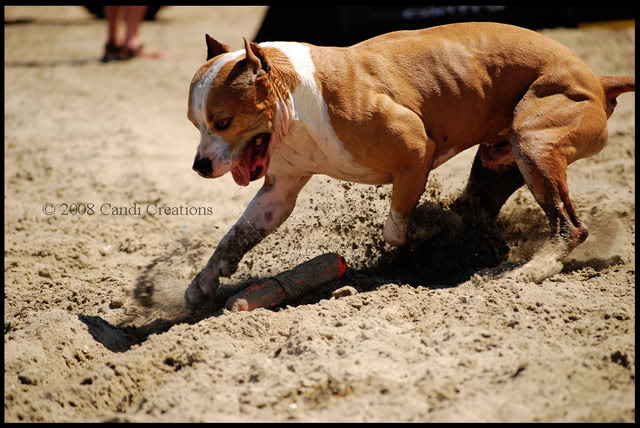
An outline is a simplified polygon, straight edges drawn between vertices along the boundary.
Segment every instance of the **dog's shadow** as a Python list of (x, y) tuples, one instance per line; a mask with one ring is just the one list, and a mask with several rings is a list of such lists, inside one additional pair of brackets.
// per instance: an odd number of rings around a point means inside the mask
[(437, 202), (426, 201), (416, 208), (413, 215), (409, 232), (409, 244), (399, 248), (393, 248), (380, 239), (373, 244), (375, 256), (373, 262), (363, 266), (350, 266), (343, 278), (332, 281), (289, 305), (302, 304), (311, 304), (331, 296), (334, 290), (346, 285), (351, 285), (359, 292), (370, 292), (385, 284), (406, 284), (414, 287), (437, 288), (455, 287), (471, 278), (476, 273), (490, 270), (499, 266), (506, 268), (505, 262), (509, 251), (508, 243), (503, 236), (503, 224), (480, 217), (470, 220), (470, 214), (461, 214), (460, 208), (453, 209)]
[(98, 316), (79, 314), (78, 319), (86, 325), (89, 332), (95, 341), (100, 343), (107, 349), (112, 352), (117, 353), (125, 352), (131, 349), (135, 345), (141, 344), (147, 340), (150, 335), (155, 334), (163, 333), (169, 330), (174, 323), (166, 320), (156, 320), (142, 327), (122, 326), (112, 325), (107, 321)]
[[(346, 285), (354, 286), (358, 292), (371, 292), (386, 284), (403, 284), (431, 289), (454, 288), (466, 282), (477, 274), (489, 279), (497, 279), (525, 263), (549, 237), (550, 231), (547, 220), (542, 210), (517, 209), (493, 219), (487, 218), (482, 211), (465, 200), (460, 198), (450, 205), (437, 202), (426, 201), (417, 207), (412, 218), (410, 229), (410, 244), (397, 250), (380, 241), (375, 243), (378, 255), (374, 263), (367, 266), (352, 266), (342, 278), (332, 281), (293, 302), (286, 302), (292, 306), (316, 303), (321, 300), (331, 298), (333, 292)], [(610, 257), (593, 257), (579, 261), (570, 257), (563, 261), (562, 273), (575, 272), (590, 268), (596, 271), (590, 276), (598, 276), (600, 271), (624, 263), (620, 256), (615, 255)], [(518, 256), (513, 260), (513, 246), (518, 246)], [(521, 224), (523, 215), (527, 224)]]
[[(134, 322), (139, 317), (133, 316), (126, 320), (114, 325), (98, 316), (78, 314), (78, 319), (86, 325), (89, 332), (95, 341), (100, 343), (108, 350), (115, 353), (120, 353), (129, 351), (133, 346), (140, 345), (147, 341), (150, 336), (165, 333), (175, 326), (181, 324), (193, 324), (212, 315), (209, 311), (201, 310), (200, 312), (196, 312), (176, 317), (166, 318), (162, 317), (148, 320), (139, 325), (135, 325)], [(219, 309), (217, 312), (222, 313)]]

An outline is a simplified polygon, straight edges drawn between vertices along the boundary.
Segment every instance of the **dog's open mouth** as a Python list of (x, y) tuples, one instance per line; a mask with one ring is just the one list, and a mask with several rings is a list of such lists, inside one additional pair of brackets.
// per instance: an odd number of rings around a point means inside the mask
[(242, 152), (239, 163), (231, 170), (234, 181), (241, 186), (247, 186), (250, 181), (258, 180), (263, 177), (267, 170), (269, 161), (268, 154), (269, 145), (271, 137), (271, 133), (260, 133), (251, 139)]

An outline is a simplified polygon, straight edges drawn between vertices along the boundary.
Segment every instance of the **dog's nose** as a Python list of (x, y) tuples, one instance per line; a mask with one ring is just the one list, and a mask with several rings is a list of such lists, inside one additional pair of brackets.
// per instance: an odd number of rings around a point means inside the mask
[(201, 157), (197, 153), (194, 160), (193, 169), (199, 174), (204, 177), (209, 177), (212, 172), (212, 164), (210, 159)]

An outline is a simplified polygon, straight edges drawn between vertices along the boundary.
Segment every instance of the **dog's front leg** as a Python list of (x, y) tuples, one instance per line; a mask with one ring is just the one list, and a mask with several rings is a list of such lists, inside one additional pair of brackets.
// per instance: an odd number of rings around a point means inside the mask
[(291, 213), (295, 205), (297, 197), (301, 189), (309, 180), (311, 176), (274, 176), (267, 174), (263, 186), (250, 203), (241, 217), (227, 233), (220, 242), (204, 269), (196, 276), (185, 292), (185, 301), (188, 306), (193, 306), (207, 299), (213, 298), (219, 285), (219, 277), (228, 277), (235, 273), (243, 256), (285, 221)]

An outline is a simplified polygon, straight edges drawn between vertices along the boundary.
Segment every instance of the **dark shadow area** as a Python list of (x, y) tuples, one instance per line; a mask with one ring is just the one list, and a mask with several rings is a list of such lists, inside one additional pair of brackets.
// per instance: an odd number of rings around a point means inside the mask
[[(104, 5), (93, 4), (83, 6), (97, 19), (105, 19), (104, 9)], [(147, 21), (156, 20), (156, 16), (159, 10), (164, 7), (166, 8), (168, 6), (148, 5), (145, 13), (144, 20)]]
[[(84, 9), (91, 15), (81, 18), (48, 18), (38, 17), (36, 18), (28, 16), (4, 20), (5, 26), (18, 25), (62, 26), (85, 25), (91, 25), (95, 23), (96, 19), (103, 19), (105, 18), (103, 5), (94, 5), (84, 5)], [(157, 15), (160, 9), (167, 6), (148, 5), (144, 19), (146, 21), (152, 21), (157, 19)]]
[[(87, 326), (90, 333), (95, 340), (105, 346), (109, 351), (117, 353), (129, 351), (133, 346), (143, 344), (152, 335), (165, 333), (170, 330), (173, 326), (181, 324), (194, 324), (204, 319), (222, 315), (224, 304), (228, 298), (252, 284), (265, 279), (266, 278), (249, 278), (240, 283), (229, 286), (224, 286), (220, 288), (215, 301), (204, 304), (190, 312), (184, 311), (171, 318), (160, 317), (156, 318), (145, 313), (146, 307), (142, 302), (149, 305), (154, 293), (145, 286), (138, 285), (135, 287), (144, 288), (145, 296), (141, 299), (139, 294), (135, 296), (136, 301), (142, 308), (134, 315), (116, 325), (112, 324), (98, 316), (79, 314), (78, 318)], [(146, 320), (142, 325), (136, 325), (141, 317)]]
[(11, 61), (5, 62), (5, 68), (34, 68), (49, 67), (72, 66), (84, 66), (90, 63), (99, 62), (99, 58), (95, 57), (96, 58), (78, 59), (60, 59), (42, 60), (20, 61)]
[(164, 333), (168, 331), (175, 325), (186, 323), (193, 323), (197, 322), (201, 319), (191, 318), (184, 318), (171, 320), (163, 319), (157, 319), (138, 327), (127, 325), (129, 322), (124, 322), (119, 325), (113, 325), (98, 316), (92, 316), (79, 314), (78, 317), (87, 327), (94, 340), (102, 344), (111, 352), (119, 353), (128, 351), (135, 345), (143, 344), (151, 335)]
[(92, 316), (81, 314), (79, 314), (77, 318), (87, 326), (90, 333), (95, 340), (103, 345), (112, 352), (124, 352), (126, 351), (139, 342), (135, 336), (130, 334), (124, 329), (113, 326), (98, 316)]
[(463, 213), (459, 210), (469, 207), (451, 209), (438, 202), (427, 201), (418, 206), (414, 212), (409, 234), (412, 239), (406, 247), (392, 248), (380, 240), (374, 243), (375, 251), (378, 255), (374, 263), (368, 266), (350, 266), (344, 276), (321, 287), (296, 302), (287, 302), (293, 306), (300, 304), (312, 304), (324, 299), (330, 298), (333, 291), (345, 285), (352, 285), (360, 292), (373, 291), (383, 284), (407, 284), (414, 287), (437, 288), (447, 288), (454, 287), (468, 280), (477, 273), (486, 273), (491, 270), (502, 271), (516, 265), (505, 263), (510, 249), (504, 237), (504, 224), (499, 221), (491, 221), (481, 217), (475, 218), (473, 210)]
[(596, 271), (592, 276), (598, 276), (602, 270), (619, 265), (624, 264), (624, 262), (620, 256), (615, 255), (606, 259), (602, 258), (592, 258), (588, 260), (581, 260), (569, 259), (564, 262), (564, 266), (561, 273), (567, 273), (579, 271), (587, 268), (591, 268)]
[(67, 18), (44, 18), (40, 17), (36, 18), (32, 17), (19, 17), (21, 18), (9, 19), (4, 19), (4, 26), (21, 25), (52, 26), (71, 26), (94, 25), (95, 20), (90, 17), (82, 18), (75, 18), (71, 19)]
[[(345, 6), (296, 8), (290, 5), (274, 6), (269, 7), (262, 25), (255, 38), (255, 42), (274, 41), (296, 41), (328, 46), (348, 46), (378, 35), (393, 31), (419, 29), (458, 22), (487, 21), (510, 24), (536, 30), (544, 28), (565, 27), (574, 28), (581, 22), (636, 18), (635, 6), (631, 3), (610, 5), (567, 5), (552, 3), (541, 4), (514, 4), (503, 6), (464, 6), (460, 5), (436, 6), (401, 5), (393, 6)], [(302, 13), (309, 19), (299, 19)]]
[(34, 20), (33, 18), (17, 18), (15, 19), (5, 19), (4, 21), (4, 26), (17, 25), (31, 24)]

